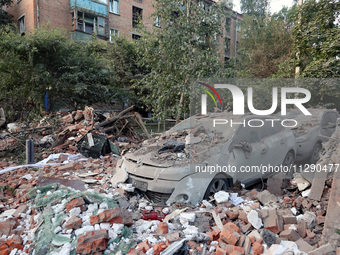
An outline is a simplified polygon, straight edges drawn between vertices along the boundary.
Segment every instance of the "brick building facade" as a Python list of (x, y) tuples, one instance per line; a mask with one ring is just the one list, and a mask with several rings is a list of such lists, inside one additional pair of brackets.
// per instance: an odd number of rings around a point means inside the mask
[[(154, 12), (153, 4), (153, 0), (14, 0), (12, 5), (6, 10), (12, 14), (19, 27), (22, 34), (47, 25), (54, 28), (62, 28), (68, 30), (72, 39), (80, 41), (85, 41), (92, 37), (93, 32), (101, 39), (110, 41), (114, 40), (115, 36), (124, 37), (127, 39), (138, 39), (140, 36), (136, 28), (137, 20), (142, 19), (145, 26), (150, 30), (154, 27), (159, 25), (158, 21), (149, 16)], [(224, 25), (224, 35), (220, 40), (220, 44), (224, 49), (221, 51), (225, 54), (224, 61), (236, 56), (239, 20), (240, 21), (243, 15), (233, 12)]]

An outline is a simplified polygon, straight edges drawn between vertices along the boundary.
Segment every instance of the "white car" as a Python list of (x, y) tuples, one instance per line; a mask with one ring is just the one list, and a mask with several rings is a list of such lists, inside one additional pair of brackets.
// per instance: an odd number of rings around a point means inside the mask
[(339, 113), (335, 110), (319, 109), (313, 109), (311, 108), (307, 110), (313, 115), (310, 116), (306, 116), (297, 110), (291, 110), (284, 118), (294, 119), (298, 122), (298, 126), (291, 129), (296, 137), (297, 144), (296, 161), (301, 162), (305, 162), (309, 163), (314, 164), (318, 161), (320, 152), (322, 148), (322, 143), (328, 141), (332, 135), (336, 128), (337, 120), (339, 117)]
[[(290, 166), (294, 163), (296, 151), (296, 141), (292, 131), (282, 126), (279, 122), (273, 122), (274, 117), (262, 116), (249, 116), (242, 118), (233, 116), (229, 113), (224, 112), (205, 116), (194, 116), (183, 121), (162, 135), (160, 139), (150, 139), (145, 142), (143, 147), (133, 153), (126, 154), (121, 160), (117, 162), (116, 175), (122, 176), (127, 172), (129, 176), (128, 182), (138, 189), (145, 192), (148, 197), (155, 202), (167, 201), (167, 204), (180, 201), (195, 204), (221, 190), (227, 190), (235, 181), (240, 180), (246, 187), (262, 178), (266, 178), (270, 175), (270, 171), (263, 173), (258, 170), (264, 167), (277, 166), (281, 165)], [(249, 123), (254, 126), (262, 123), (263, 127), (249, 127)], [(245, 125), (241, 124), (230, 125), (231, 121), (235, 123), (246, 123)]]

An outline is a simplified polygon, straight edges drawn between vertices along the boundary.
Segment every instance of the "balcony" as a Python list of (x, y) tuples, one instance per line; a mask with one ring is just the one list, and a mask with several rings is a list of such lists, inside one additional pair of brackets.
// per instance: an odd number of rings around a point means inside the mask
[(70, 9), (73, 10), (77, 9), (85, 12), (89, 12), (93, 14), (102, 16), (107, 17), (108, 17), (108, 7), (104, 0), (98, 0), (97, 2), (89, 0), (70, 0)]

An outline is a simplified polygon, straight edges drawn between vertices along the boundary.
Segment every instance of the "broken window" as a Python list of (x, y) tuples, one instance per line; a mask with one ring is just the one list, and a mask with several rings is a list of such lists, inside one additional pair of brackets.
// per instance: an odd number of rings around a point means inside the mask
[(225, 55), (230, 55), (230, 41), (232, 41), (228, 38), (225, 38)]
[(161, 23), (160, 16), (156, 16), (155, 20), (154, 21), (154, 25), (157, 27), (161, 27)]
[(110, 12), (114, 13), (115, 14), (119, 14), (119, 0), (110, 0), (110, 4), (109, 2), (110, 8)]
[(226, 28), (226, 33), (229, 34), (230, 34), (231, 30), (231, 18), (227, 18), (226, 21), (225, 30)]
[(115, 29), (110, 29), (110, 42), (113, 42), (115, 39), (116, 38), (120, 37), (119, 36), (119, 30)]
[(141, 36), (136, 34), (132, 34), (132, 39), (137, 40), (141, 38)]
[(132, 26), (133, 28), (137, 28), (137, 27), (139, 23), (142, 19), (142, 9), (137, 7), (133, 6), (132, 11)]
[(106, 34), (107, 21), (108, 20), (103, 17), (96, 16), (92, 14), (87, 13), (75, 10), (72, 17), (73, 23), (73, 30), (77, 30), (90, 34), (94, 33), (101, 36), (105, 36)]
[(21, 35), (25, 35), (25, 16), (22, 16), (22, 17), (18, 19), (20, 32)]

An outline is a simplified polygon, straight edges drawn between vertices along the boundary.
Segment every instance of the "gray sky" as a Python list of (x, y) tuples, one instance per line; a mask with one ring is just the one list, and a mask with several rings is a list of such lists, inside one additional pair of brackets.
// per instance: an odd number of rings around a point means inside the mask
[[(275, 13), (281, 10), (283, 6), (291, 7), (293, 4), (293, 0), (270, 0), (270, 9), (271, 13)], [(240, 1), (238, 0), (233, 0), (234, 8), (234, 10), (240, 13), (241, 12), (240, 7)]]

